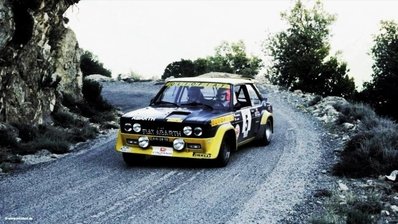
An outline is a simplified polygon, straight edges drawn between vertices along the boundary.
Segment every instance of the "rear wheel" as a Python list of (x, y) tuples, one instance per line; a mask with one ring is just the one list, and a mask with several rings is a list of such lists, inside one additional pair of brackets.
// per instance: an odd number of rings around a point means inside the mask
[(225, 167), (228, 163), (230, 158), (231, 152), (231, 144), (227, 142), (225, 136), (221, 144), (220, 149), (218, 156), (215, 161), (216, 165), (216, 166), (221, 167)]
[(122, 154), (124, 162), (129, 166), (131, 166), (138, 165), (142, 163), (144, 159), (144, 155), (128, 153), (124, 153)]

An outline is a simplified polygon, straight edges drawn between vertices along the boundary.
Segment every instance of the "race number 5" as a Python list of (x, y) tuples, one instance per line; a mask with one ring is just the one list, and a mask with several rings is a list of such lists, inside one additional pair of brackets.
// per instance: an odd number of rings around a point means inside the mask
[(242, 125), (242, 130), (243, 138), (245, 138), (247, 137), (249, 132), (251, 128), (252, 119), (250, 109), (246, 109), (241, 111), (242, 115), (243, 124)]

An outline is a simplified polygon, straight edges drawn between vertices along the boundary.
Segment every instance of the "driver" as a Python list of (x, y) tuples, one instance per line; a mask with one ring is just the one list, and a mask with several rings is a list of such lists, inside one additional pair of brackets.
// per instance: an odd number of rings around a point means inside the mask
[(226, 89), (222, 88), (218, 90), (217, 97), (217, 102), (221, 104), (221, 105), (225, 107), (229, 107), (230, 105), (231, 98), (230, 95), (230, 89)]

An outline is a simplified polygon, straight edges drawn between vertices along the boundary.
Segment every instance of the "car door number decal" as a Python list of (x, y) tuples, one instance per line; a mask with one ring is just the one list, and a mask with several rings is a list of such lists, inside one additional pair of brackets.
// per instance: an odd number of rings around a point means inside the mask
[(252, 118), (251, 114), (250, 109), (246, 109), (241, 111), (242, 115), (243, 124), (242, 125), (242, 130), (243, 138), (245, 138), (247, 137), (249, 132), (251, 128)]

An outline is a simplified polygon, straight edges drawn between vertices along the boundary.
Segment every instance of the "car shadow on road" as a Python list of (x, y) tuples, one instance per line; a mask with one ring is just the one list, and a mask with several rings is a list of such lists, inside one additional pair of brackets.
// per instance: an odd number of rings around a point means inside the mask
[(135, 168), (174, 168), (184, 169), (209, 168), (218, 168), (214, 165), (214, 161), (210, 160), (200, 159), (191, 159), (179, 158), (159, 157), (148, 157), (146, 158), (135, 165), (125, 165), (128, 169)]
[[(214, 160), (202, 159), (194, 159), (178, 158), (164, 157), (152, 156), (148, 156), (148, 157), (136, 164), (132, 165), (128, 165), (124, 164), (128, 169), (133, 168), (131, 169), (138, 168), (173, 168), (188, 169), (197, 168), (202, 169), (200, 168), (213, 169), (211, 168), (217, 169), (224, 168), (222, 167), (217, 167)], [(232, 166), (237, 157), (244, 156), (244, 154), (249, 153), (252, 148), (258, 146), (254, 143), (250, 143), (243, 146), (237, 151), (232, 153), (228, 166)], [(122, 158), (120, 158), (120, 163), (124, 163)]]

